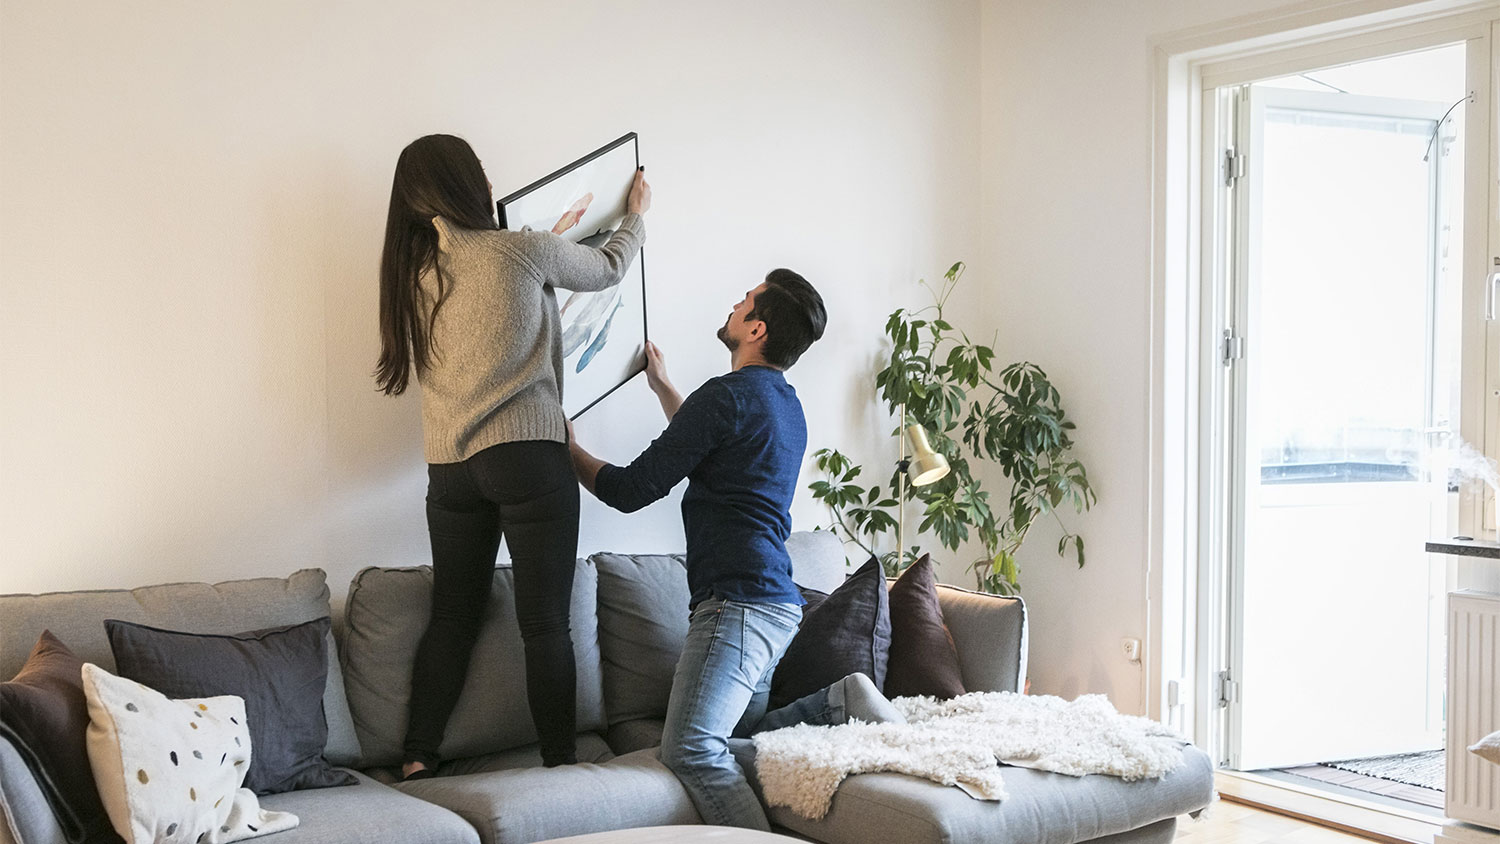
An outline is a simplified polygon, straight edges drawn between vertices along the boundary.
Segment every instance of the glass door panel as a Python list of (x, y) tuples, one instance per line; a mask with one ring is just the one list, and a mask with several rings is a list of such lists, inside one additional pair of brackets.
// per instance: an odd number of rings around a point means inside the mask
[(1241, 456), (1243, 547), (1239, 555), (1237, 704), (1231, 714), (1235, 768), (1280, 767), (1442, 748), (1442, 599), (1446, 583), (1443, 561), (1423, 553), (1423, 542), (1449, 532), (1451, 497), (1442, 458), (1456, 411), (1459, 357), (1443, 328), (1456, 318), (1460, 232), (1449, 195), (1456, 132), (1442, 119), (1445, 103), (1253, 85), (1247, 90), (1249, 122), (1244, 212), (1245, 286), (1241, 296), (1243, 420)]

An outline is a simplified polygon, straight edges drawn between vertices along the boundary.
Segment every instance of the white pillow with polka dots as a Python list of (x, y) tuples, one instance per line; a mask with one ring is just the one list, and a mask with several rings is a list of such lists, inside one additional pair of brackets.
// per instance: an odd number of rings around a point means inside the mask
[(236, 695), (175, 701), (139, 683), (112, 675), (94, 664), (84, 664), (81, 675), (91, 717), (85, 740), (98, 791), (114, 828), (128, 844), (179, 842), (186, 844), (222, 844), (297, 827), (299, 819), (290, 813), (262, 810), (254, 793), (242, 785), (253, 754), (242, 699)]

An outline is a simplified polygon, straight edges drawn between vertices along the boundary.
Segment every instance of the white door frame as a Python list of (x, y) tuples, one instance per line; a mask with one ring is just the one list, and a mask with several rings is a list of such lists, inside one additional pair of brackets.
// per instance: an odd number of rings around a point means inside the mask
[[(1224, 448), (1215, 438), (1217, 415), (1228, 411), (1218, 372), (1222, 284), (1215, 283), (1226, 264), (1218, 243), (1203, 244), (1204, 233), (1216, 231), (1218, 206), (1213, 188), (1222, 171), (1217, 150), (1207, 151), (1202, 142), (1214, 116), (1205, 112), (1204, 93), (1215, 88), (1462, 41), (1488, 42), (1500, 16), (1500, 2), (1353, 0), (1333, 3), (1308, 3), (1156, 39), (1153, 115), (1152, 366), (1147, 662), (1148, 714), (1184, 732), (1217, 758), (1211, 721), (1218, 710), (1213, 673), (1217, 658), (1212, 646), (1200, 646), (1201, 633), (1223, 628), (1225, 607), (1215, 603), (1225, 593), (1215, 568), (1199, 565), (1221, 554), (1226, 541), (1219, 490), (1227, 489), (1211, 456)], [(1492, 220), (1494, 182), (1489, 196), (1466, 202), (1464, 320), (1482, 319), (1484, 283), (1493, 240), (1500, 245), (1500, 222)], [(1464, 353), (1465, 384), (1491, 378), (1487, 407), (1465, 408), (1460, 435), (1492, 452), (1500, 446), (1484, 428), (1497, 426), (1496, 368), (1485, 365), (1499, 344), (1492, 322), (1488, 354), (1481, 343)], [(1469, 150), (1483, 151), (1487, 166), (1494, 168), (1495, 148), (1491, 130), (1491, 56), (1470, 50), (1470, 77), (1483, 77), (1467, 119)]]

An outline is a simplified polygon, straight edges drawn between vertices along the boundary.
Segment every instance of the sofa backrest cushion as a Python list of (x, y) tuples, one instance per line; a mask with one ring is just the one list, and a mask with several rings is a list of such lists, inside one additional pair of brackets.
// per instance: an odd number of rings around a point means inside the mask
[(610, 725), (645, 718), (664, 718), (673, 676), (688, 629), (690, 592), (686, 579), (685, 562), (683, 556), (596, 554), (591, 558), (597, 567), (599, 579), (599, 601), (598, 612), (604, 695)]
[[(672, 680), (688, 627), (690, 597), (683, 555), (631, 555), (603, 553), (592, 556), (599, 575), (599, 625), (605, 706), (610, 726), (637, 719), (662, 719), (665, 715)], [(832, 592), (845, 581), (848, 570), (843, 544), (829, 531), (803, 531), (791, 533), (786, 544), (793, 566), (793, 578), (798, 585), (823, 592)]]
[[(204, 634), (232, 634), (305, 622), (330, 615), (329, 592), (323, 570), (306, 568), (283, 578), (260, 578), (219, 583), (182, 583), (151, 586), (128, 590), (105, 590), (0, 596), (0, 677), (9, 678), (20, 669), (44, 628), (49, 630), (84, 662), (92, 662), (115, 674), (117, 669), (103, 623), (107, 617), (163, 629)], [(351, 764), (361, 757), (340, 671), (328, 671), (323, 700), (329, 735), (324, 755), (333, 764)], [(331, 633), (326, 637), (329, 665), (338, 665), (337, 650)]]
[[(402, 763), (414, 660), (431, 611), (432, 570), (427, 566), (416, 568), (365, 568), (352, 580), (345, 608), (344, 665), (350, 708), (363, 752), (361, 767)], [(507, 565), (496, 569), (486, 616), (471, 658), (467, 678), (449, 722), (439, 752), (446, 760), (502, 751), (537, 741), (530, 713), (525, 680), (524, 652), (516, 615), (512, 570)], [(577, 723), (579, 731), (604, 729), (598, 629), (596, 611), (598, 579), (592, 562), (579, 560), (575, 574), (570, 619), (577, 674)]]
[(853, 571), (847, 560), (843, 543), (829, 530), (793, 532), (787, 539), (786, 546), (793, 565), (793, 578), (798, 585), (824, 593), (833, 593)]
[(1020, 597), (1004, 597), (975, 592), (939, 583), (936, 590), (944, 621), (954, 639), (964, 688), (969, 692), (1022, 691), (1024, 687), (1028, 646), (1028, 625), (1025, 605)]

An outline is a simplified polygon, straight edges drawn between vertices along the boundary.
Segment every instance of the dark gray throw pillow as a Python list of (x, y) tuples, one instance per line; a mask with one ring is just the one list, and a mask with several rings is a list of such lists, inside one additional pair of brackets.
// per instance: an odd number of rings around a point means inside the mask
[(355, 784), (352, 774), (332, 768), (323, 756), (328, 732), (322, 701), (328, 672), (326, 640), (332, 621), (325, 617), (300, 624), (231, 635), (198, 634), (164, 630), (117, 620), (106, 620), (105, 625), (120, 676), (139, 682), (173, 699), (235, 695), (244, 699), (253, 756), (244, 786), (261, 795), (295, 790)]
[(824, 599), (810, 608), (805, 608), (802, 623), (773, 675), (769, 707), (776, 709), (826, 687), (852, 673), (863, 673), (870, 677), (878, 688), (884, 688), (891, 630), (886, 581), (879, 561), (873, 557)]
[[(804, 599), (805, 603), (803, 607), (803, 617), (804, 623), (809, 613), (811, 613), (829, 597), (828, 593), (798, 585), (799, 590)], [(801, 626), (799, 623), (799, 630)]]

